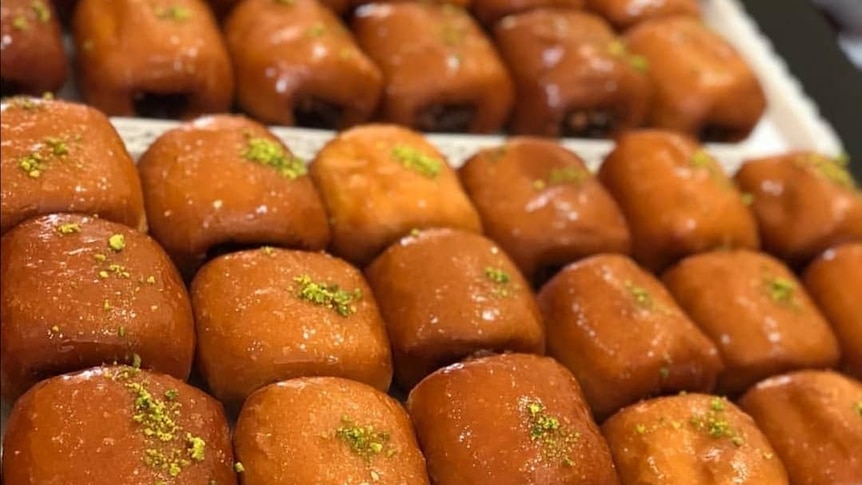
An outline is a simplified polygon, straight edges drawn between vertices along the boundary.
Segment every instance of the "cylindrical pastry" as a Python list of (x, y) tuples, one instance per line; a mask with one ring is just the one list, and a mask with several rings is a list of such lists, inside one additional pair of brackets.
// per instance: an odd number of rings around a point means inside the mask
[(391, 355), (385, 327), (372, 294), (360, 272), (344, 262), (325, 254), (283, 250), (266, 247), (222, 256), (205, 265), (193, 280), (191, 293), (199, 341), (197, 352), (199, 367), (213, 394), (228, 405), (237, 406), (253, 391), (267, 384), (296, 377), (313, 376), (337, 376), (364, 382), (383, 391), (388, 390), (392, 375)]
[(778, 373), (804, 368), (831, 367), (837, 365), (839, 358), (838, 343), (828, 324), (812, 302), (791, 271), (779, 261), (765, 254), (742, 250), (705, 253), (687, 258), (664, 274), (663, 281), (676, 300), (692, 319), (718, 346), (725, 368), (719, 379), (717, 389), (719, 393), (738, 394), (760, 380)]
[(141, 186), (134, 165), (121, 139), (106, 117), (94, 109), (80, 104), (30, 98), (13, 98), (3, 105), (0, 112), (0, 235), (26, 219), (37, 215), (64, 212), (95, 214), (102, 218), (124, 224), (143, 231), (147, 228)]
[(586, 0), (587, 8), (602, 16), (617, 29), (624, 30), (638, 23), (651, 19), (675, 16), (683, 16), (700, 17), (701, 9), (698, 0)]
[(471, 360), (444, 368), (427, 377), (409, 394), (407, 406), (428, 464), (431, 481), (436, 485), (491, 484), (503, 485), (543, 484), (578, 485), (618, 485), (618, 481), (607, 445), (591, 416), (576, 380), (565, 368), (550, 358), (520, 354), (509, 354)]
[(333, 253), (357, 265), (365, 265), (390, 244), (413, 229), (431, 227), (451, 227), (479, 233), (481, 229), (480, 219), (443, 155), (420, 134), (400, 127), (385, 125), (367, 125), (341, 133), (320, 151), (309, 169), (319, 190), (330, 218)]
[(202, 118), (169, 131), (157, 139), (141, 157), (138, 167), (141, 177), (151, 233), (163, 246), (188, 278), (209, 257), (231, 247), (267, 244), (313, 251), (325, 249), (329, 242), (330, 234), (326, 213), (319, 195), (310, 178), (304, 161), (296, 157), (274, 136), (261, 125), (244, 118), (229, 116), (216, 116)]
[(539, 9), (508, 17), (498, 23), (494, 31), (497, 45), (511, 72), (516, 85), (517, 97), (510, 127), (516, 133), (556, 137), (563, 136), (602, 138), (641, 126), (649, 108), (651, 89), (646, 72), (652, 68), (642, 58), (629, 53), (625, 44), (600, 17), (588, 13), (563, 9)]
[(687, 394), (650, 400), (627, 407), (609, 419), (601, 428), (612, 453), (622, 485), (785, 485), (789, 483), (786, 471), (769, 442), (750, 417), (724, 398), (700, 394)]
[(648, 73), (654, 87), (654, 93), (647, 120), (650, 126), (681, 132), (705, 141), (730, 142), (744, 140), (758, 123), (766, 108), (765, 94), (755, 74), (745, 61), (727, 41), (712, 31), (698, 19), (690, 16), (672, 16), (643, 22), (626, 33), (625, 38), (631, 51), (644, 57), (649, 64)]
[(620, 210), (609, 194), (589, 171), (580, 157), (550, 140), (523, 137), (510, 139), (504, 146), (479, 151), (459, 171), (460, 179), (481, 217), (485, 235), (499, 243), (502, 248), (516, 263), (529, 280), (540, 282), (568, 263), (598, 253), (630, 253), (631, 243), (628, 228)]
[(525, 12), (529, 10), (544, 8), (579, 9), (583, 8), (586, 0), (472, 0), (471, 9), (477, 20), (491, 30), (498, 21), (506, 16)]
[(499, 130), (506, 121), (513, 102), (514, 90), (511, 79), (491, 42), (463, 7), (419, 2), (388, 3), (361, 6), (355, 14), (352, 25), (359, 44), (382, 70), (385, 88), (379, 115), (383, 121), (398, 124), (428, 132), (455, 132), (490, 133)]
[(164, 251), (151, 238), (124, 226), (104, 220), (74, 215), (51, 215), (30, 220), (18, 226), (0, 239), (0, 368), (3, 398), (14, 399), (42, 378), (105, 363), (140, 361), (144, 367), (185, 379), (189, 376), (195, 345), (194, 323), (190, 301), (179, 275)]
[(237, 80), (237, 101), (244, 110), (266, 123), (336, 129), (342, 129), (367, 121), (375, 112), (382, 91), (382, 73), (358, 48), (351, 35), (334, 13), (316, 0), (246, 0), (235, 8), (224, 25), (227, 44), (232, 56)]
[(657, 279), (637, 266), (632, 260), (620, 255), (598, 255), (570, 265), (543, 287), (538, 299), (545, 323), (548, 353), (568, 368), (578, 380), (597, 420), (601, 421), (621, 408), (647, 397), (681, 391), (711, 392), (723, 367), (716, 347), (688, 318)]
[(806, 269), (803, 280), (807, 290), (822, 312), (831, 324), (842, 349), (843, 364), (846, 371), (858, 379), (862, 379), (862, 300), (860, 296), (862, 289), (862, 243), (838, 246), (825, 252)]
[(830, 247), (846, 242), (862, 242), (862, 193), (847, 168), (847, 160), (843, 158), (834, 159), (811, 152), (798, 152), (785, 155), (751, 160), (743, 164), (735, 178), (741, 189), (751, 194), (753, 211), (757, 219), (765, 250), (795, 265), (803, 265)]
[(434, 370), (480, 351), (512, 351), (530, 353), (544, 353), (544, 335), (538, 308), (528, 284), (508, 257), (491, 241), (475, 234), (446, 229), (434, 229), (411, 235), (392, 245), (366, 269), (366, 274), (379, 304), (391, 341), (397, 381), (406, 391)]
[(59, 90), (67, 79), (67, 61), (63, 46), (60, 24), (50, 0), (4, 0), (0, 8), (0, 86), (0, 96), (4, 97), (21, 94), (41, 95), (46, 92), (53, 92)]
[(830, 371), (801, 371), (795, 373), (774, 377), (759, 383), (741, 398), (740, 406), (753, 417), (757, 424), (772, 444), (785, 466), (793, 485), (858, 485), (862, 479), (862, 456), (859, 452), (862, 447), (862, 383)]
[(205, 484), (234, 485), (233, 456), (228, 426), (221, 404), (203, 392), (172, 377), (124, 366), (95, 368), (42, 381), (16, 402), (9, 419), (3, 446), (2, 465), (5, 484), (76, 485), (114, 484), (131, 485), (200, 485)]
[(320, 377), (293, 379), (268, 386), (254, 393), (245, 404), (239, 417), (234, 435), (234, 442), (238, 460), (242, 465), (242, 484), (247, 485), (334, 485), (353, 484), (398, 485), (429, 485), (425, 461), (419, 449), (409, 417), (399, 403), (385, 394), (361, 383), (338, 378)]
[(75, 9), (73, 21), (73, 34), (76, 50), (80, 89), (86, 102), (110, 116), (134, 116), (180, 118), (189, 119), (203, 114), (225, 112), (230, 108), (234, 89), (234, 80), (229, 57), (213, 14), (204, 0), (81, 0)]
[(759, 241), (755, 220), (745, 204), (745, 200), (716, 160), (693, 140), (669, 132), (646, 130), (623, 135), (600, 168), (599, 178), (619, 204), (627, 220), (633, 239), (633, 253), (636, 260), (650, 270), (660, 271), (677, 260), (688, 255), (720, 248), (736, 248), (759, 249)]

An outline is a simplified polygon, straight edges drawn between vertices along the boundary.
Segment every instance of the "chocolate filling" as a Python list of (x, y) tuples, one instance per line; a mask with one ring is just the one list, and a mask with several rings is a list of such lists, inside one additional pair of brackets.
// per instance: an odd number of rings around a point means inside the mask
[(293, 112), (295, 124), (303, 127), (325, 129), (339, 129), (343, 111), (343, 107), (333, 103), (313, 97), (307, 98), (299, 99), (296, 103)]
[(598, 108), (593, 109), (572, 110), (567, 113), (561, 126), (561, 135), (565, 137), (588, 138), (608, 138), (613, 131), (617, 123), (617, 117), (614, 112), (606, 109)]
[(177, 119), (182, 117), (188, 110), (190, 103), (190, 95), (186, 93), (160, 93), (142, 92), (134, 95), (133, 101), (135, 113), (140, 117), (151, 118)]
[(418, 130), (426, 132), (455, 133), (464, 132), (469, 132), (476, 114), (476, 107), (472, 105), (444, 105), (436, 104), (428, 107), (421, 111), (417, 117), (416, 122), (416, 126)]
[(707, 124), (702, 126), (698, 136), (702, 142), (727, 142), (738, 141), (744, 137), (742, 132), (735, 128), (714, 124)]

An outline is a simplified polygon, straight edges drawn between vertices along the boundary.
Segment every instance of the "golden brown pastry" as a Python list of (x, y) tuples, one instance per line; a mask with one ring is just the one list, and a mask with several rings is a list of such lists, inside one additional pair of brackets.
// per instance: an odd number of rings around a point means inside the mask
[(566, 366), (578, 380), (597, 420), (601, 421), (621, 408), (647, 397), (679, 391), (711, 392), (723, 367), (716, 347), (687, 317), (659, 281), (623, 255), (599, 255), (569, 265), (541, 289), (538, 300), (545, 322), (548, 354)]
[(510, 354), (470, 360), (439, 370), (422, 381), (410, 394), (407, 405), (428, 464), (431, 481), (436, 485), (490, 484), (504, 485), (543, 484), (576, 485), (615, 485), (619, 483), (606, 443), (592, 419), (577, 382), (565, 368), (550, 358), (520, 354)]
[(230, 247), (267, 244), (313, 251), (325, 249), (329, 242), (330, 232), (326, 214), (320, 197), (310, 178), (304, 161), (298, 158), (262, 125), (242, 117), (222, 115), (197, 119), (167, 132), (158, 138), (141, 157), (138, 167), (141, 176), (152, 235), (159, 241), (185, 274), (190, 277), (206, 258)]
[(245, 110), (265, 123), (336, 129), (342, 129), (367, 121), (375, 112), (382, 91), (382, 73), (360, 50), (351, 35), (334, 13), (315, 0), (246, 0), (235, 8), (225, 23), (225, 34), (236, 72), (238, 104)]
[(702, 394), (686, 394), (649, 400), (625, 408), (608, 420), (601, 428), (612, 453), (622, 485), (785, 485), (789, 483), (785, 469), (770, 444), (751, 418), (726, 399)]
[(838, 343), (827, 322), (819, 312), (791, 271), (779, 261), (765, 254), (744, 250), (734, 250), (706, 253), (686, 258), (663, 275), (663, 281), (676, 300), (692, 319), (717, 345), (725, 365), (724, 371), (719, 377), (717, 391), (723, 394), (737, 394), (760, 380), (775, 374), (802, 368), (832, 367), (838, 363), (839, 357)]
[(62, 42), (61, 28), (54, 8), (50, 0), (4, 0), (0, 8), (0, 86), (0, 95), (5, 96), (24, 94), (40, 95), (46, 92), (54, 92), (60, 89), (66, 81), (67, 73), (67, 61)]
[(842, 350), (844, 370), (858, 379), (862, 379), (862, 300), (859, 293), (862, 288), (862, 243), (840, 245), (825, 252), (808, 266), (802, 278), (808, 292), (832, 326)]
[(211, 261), (199, 271), (190, 287), (199, 342), (197, 351), (199, 367), (213, 394), (231, 407), (239, 405), (253, 391), (267, 384), (296, 377), (313, 376), (339, 376), (366, 383), (383, 391), (388, 390), (392, 375), (391, 355), (385, 327), (372, 294), (360, 272), (342, 261), (325, 254), (283, 250), (264, 247), (223, 256)]
[(201, 391), (169, 376), (123, 366), (93, 368), (82, 372), (60, 376), (41, 382), (16, 402), (9, 419), (5, 437), (2, 468), (5, 484), (76, 485), (112, 484), (135, 485), (200, 485), (205, 484), (234, 485), (233, 456), (228, 426), (221, 404)]
[(607, 23), (597, 16), (575, 10), (549, 8), (535, 10), (508, 17), (498, 23), (494, 30), (497, 45), (512, 74), (517, 90), (517, 98), (510, 126), (515, 133), (556, 137), (563, 136), (602, 138), (641, 126), (646, 116), (651, 94), (651, 87), (646, 73), (650, 68), (643, 58), (629, 53), (623, 40), (617, 37)]
[(766, 109), (765, 94), (755, 74), (745, 61), (730, 44), (695, 17), (687, 16), (672, 16), (643, 22), (626, 32), (625, 39), (632, 52), (644, 57), (650, 66), (648, 73), (654, 87), (654, 94), (647, 119), (649, 126), (677, 131), (705, 141), (732, 142), (745, 139), (757, 124)]
[(501, 19), (509, 15), (521, 13), (534, 9), (547, 8), (572, 9), (582, 9), (586, 0), (473, 0), (471, 8), (472, 12), (478, 21), (490, 29)]
[(238, 419), (234, 437), (234, 442), (238, 460), (242, 463), (242, 484), (247, 485), (335, 485), (352, 484), (407, 485), (429, 485), (424, 459), (419, 450), (408, 415), (395, 399), (364, 384), (339, 378), (318, 377), (289, 380), (268, 386), (256, 392), (248, 399)]
[(785, 466), (793, 485), (858, 485), (862, 476), (862, 458), (858, 452), (862, 447), (862, 383), (832, 371), (801, 371), (771, 378), (759, 383), (745, 394), (740, 401), (740, 406), (753, 417), (757, 424), (772, 444)]
[(212, 11), (203, 0), (81, 0), (75, 9), (72, 28), (75, 45), (80, 88), (86, 102), (110, 116), (134, 116), (180, 118), (189, 119), (203, 114), (229, 111), (235, 85), (230, 60)]
[(586, 0), (587, 8), (599, 14), (617, 29), (624, 30), (634, 25), (647, 20), (675, 16), (689, 16), (697, 18), (701, 15), (701, 8), (698, 0)]
[(598, 253), (630, 253), (631, 242), (628, 228), (620, 210), (610, 195), (587, 169), (582, 159), (553, 141), (526, 137), (517, 137), (508, 140), (504, 146), (482, 150), (467, 161), (459, 171), (460, 179), (481, 217), (485, 234), (499, 243), (502, 248), (516, 263), (527, 278), (533, 281), (541, 281), (545, 275), (551, 275), (567, 263)]
[(0, 108), (0, 207), (0, 235), (26, 219), (34, 216), (59, 212), (73, 212), (98, 215), (102, 218), (124, 224), (143, 231), (147, 228), (141, 187), (134, 165), (120, 137), (105, 116), (94, 109), (79, 104), (31, 98), (12, 98)]
[(0, 239), (0, 356), (3, 398), (14, 399), (41, 379), (103, 363), (140, 361), (145, 367), (183, 379), (188, 378), (193, 358), (195, 338), (190, 301), (179, 275), (166, 254), (152, 239), (127, 227), (101, 219), (66, 214), (40, 217), (21, 224)]
[(544, 334), (539, 312), (528, 284), (508, 257), (491, 241), (481, 236), (461, 231), (445, 229), (431, 229), (406, 237), (392, 245), (366, 269), (366, 275), (380, 307), (391, 341), (397, 381), (406, 391), (434, 370), (480, 351), (511, 351), (541, 354), (544, 350)]
[(481, 229), (480, 219), (459, 183), (456, 174), (449, 166), (444, 156), (421, 135), (408, 129), (387, 125), (367, 125), (341, 133), (321, 150), (310, 167), (311, 174), (320, 192), (330, 218), (333, 253), (359, 266), (364, 266), (391, 243), (416, 228), (437, 227), (451, 227), (479, 233)]
[(742, 190), (751, 194), (753, 211), (757, 219), (765, 250), (795, 265), (804, 265), (823, 251), (835, 245), (847, 242), (862, 242), (862, 193), (847, 168), (847, 160), (842, 158), (832, 159), (812, 152), (796, 152), (789, 154), (746, 161), (736, 175), (736, 180)]
[(626, 218), (632, 235), (634, 257), (640, 264), (653, 271), (659, 271), (681, 258), (693, 254), (720, 248), (736, 248), (759, 249), (759, 240), (755, 221), (745, 204), (745, 200), (716, 160), (693, 140), (670, 132), (650, 130), (627, 133), (619, 138), (615, 148), (600, 167), (599, 178), (618, 203)]
[(513, 103), (514, 91), (509, 75), (492, 44), (465, 9), (456, 6), (417, 2), (400, 2), (388, 4), (371, 4), (360, 7), (355, 13), (352, 24), (359, 45), (380, 68), (383, 74), (385, 88), (379, 114), (381, 120), (428, 132), (453, 132), (492, 133), (500, 129), (505, 122)]

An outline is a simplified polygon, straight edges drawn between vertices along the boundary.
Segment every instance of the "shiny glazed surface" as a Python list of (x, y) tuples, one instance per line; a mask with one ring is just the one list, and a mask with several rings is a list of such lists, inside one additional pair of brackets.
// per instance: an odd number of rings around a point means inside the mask
[(478, 21), (490, 29), (501, 19), (509, 15), (518, 14), (534, 9), (545, 8), (553, 8), (580, 9), (584, 7), (585, 0), (472, 0), (471, 11)]
[(51, 1), (45, 0), (4, 0), (0, 8), (0, 68), (2, 73), (3, 95), (22, 94), (41, 95), (46, 92), (56, 91), (65, 83), (67, 75), (67, 59), (63, 48), (61, 28)]
[(586, 0), (586, 7), (607, 19), (616, 29), (623, 30), (650, 19), (681, 15), (699, 18), (701, 13), (701, 9), (698, 0)]

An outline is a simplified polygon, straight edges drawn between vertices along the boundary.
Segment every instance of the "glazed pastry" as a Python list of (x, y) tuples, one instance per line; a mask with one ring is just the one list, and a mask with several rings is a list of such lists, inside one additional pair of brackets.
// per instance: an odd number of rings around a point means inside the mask
[(163, 484), (178, 485), (196, 485), (205, 484), (234, 485), (233, 456), (228, 425), (221, 405), (203, 392), (172, 377), (124, 366), (95, 368), (42, 381), (16, 402), (9, 419), (3, 446), (2, 465), (5, 484), (82, 485), (104, 484), (143, 485)]
[(164, 117), (189, 119), (203, 114), (229, 111), (234, 89), (230, 60), (217, 24), (207, 4), (202, 0), (81, 0), (75, 9), (72, 28), (77, 56), (80, 89), (86, 102), (110, 116)]
[(622, 485), (785, 485), (789, 483), (786, 471), (769, 443), (750, 417), (726, 399), (702, 394), (688, 394), (649, 400), (624, 408), (601, 427), (612, 453)]
[(360, 383), (343, 379), (319, 377), (289, 380), (268, 386), (254, 393), (245, 404), (239, 417), (234, 435), (234, 442), (238, 460), (242, 463), (242, 484), (247, 485), (333, 485), (356, 484), (405, 485), (429, 485), (424, 459), (419, 450), (408, 415), (397, 401), (383, 393)]
[(392, 245), (366, 269), (368, 281), (378, 301), (391, 341), (397, 381), (406, 391), (434, 370), (480, 351), (513, 351), (529, 353), (544, 353), (544, 337), (540, 314), (528, 285), (509, 258), (491, 241), (475, 234), (445, 229), (435, 229), (416, 233)]
[(141, 177), (152, 235), (161, 243), (186, 276), (190, 277), (208, 257), (234, 247), (266, 244), (315, 251), (325, 249), (330, 239), (329, 225), (321, 199), (307, 172), (304, 161), (296, 157), (274, 136), (261, 125), (241, 117), (223, 115), (202, 118), (169, 131), (158, 138), (141, 157), (138, 167)]
[(740, 401), (740, 406), (753, 417), (759, 427), (774, 446), (778, 456), (784, 463), (791, 481), (794, 485), (857, 485), (862, 477), (862, 459), (858, 452), (862, 447), (862, 384), (852, 379), (830, 371), (802, 371), (786, 375), (773, 377), (760, 383), (746, 393)]
[(375, 65), (360, 51), (350, 34), (335, 14), (315, 0), (276, 1), (272, 0), (246, 0), (235, 8), (225, 23), (225, 33), (236, 71), (238, 104), (245, 110), (265, 123), (335, 129), (343, 129), (366, 121), (374, 114), (382, 90), (382, 75)]
[(512, 74), (517, 89), (517, 98), (510, 126), (514, 133), (557, 137), (562, 136), (604, 138), (641, 126), (646, 116), (651, 94), (651, 87), (646, 72), (651, 68), (642, 57), (632, 55), (606, 22), (597, 16), (575, 10), (557, 9), (540, 9), (504, 18), (494, 29), (497, 45)]
[(732, 142), (744, 140), (757, 124), (766, 109), (765, 94), (754, 72), (732, 46), (698, 19), (690, 16), (672, 16), (641, 23), (626, 33), (625, 38), (631, 51), (644, 57), (650, 66), (648, 73), (654, 87), (654, 94), (647, 120), (650, 126), (676, 131), (711, 142)]
[(498, 131), (507, 119), (513, 102), (514, 90), (508, 73), (490, 41), (464, 9), (456, 6), (417, 2), (363, 5), (356, 11), (352, 25), (359, 45), (382, 70), (385, 88), (379, 115), (382, 121), (399, 124), (426, 132), (455, 132), (490, 133)]
[(587, 169), (582, 159), (553, 141), (523, 137), (510, 139), (501, 147), (482, 150), (467, 161), (459, 171), (460, 179), (481, 217), (485, 234), (499, 243), (502, 248), (516, 263), (529, 280), (540, 281), (567, 263), (598, 253), (629, 253), (631, 244), (628, 228), (620, 210), (608, 193)]
[(535, 9), (544, 8), (579, 9), (583, 8), (585, 0), (473, 0), (471, 9), (478, 21), (490, 29), (501, 19), (509, 15), (521, 13)]
[(687, 258), (664, 274), (663, 280), (675, 299), (691, 318), (717, 345), (725, 365), (724, 371), (719, 377), (717, 391), (723, 394), (737, 394), (760, 380), (775, 374), (803, 368), (834, 367), (839, 359), (838, 342), (824, 319), (790, 270), (779, 261), (765, 254), (742, 250), (706, 253)]
[(657, 279), (637, 266), (632, 260), (620, 255), (598, 255), (570, 265), (542, 288), (538, 300), (546, 328), (548, 353), (568, 368), (578, 380), (597, 420), (601, 421), (621, 408), (647, 397), (681, 391), (711, 392), (723, 367), (716, 346), (690, 321)]
[(619, 484), (606, 443), (592, 419), (577, 382), (565, 368), (550, 358), (520, 354), (510, 354), (470, 360), (439, 370), (422, 381), (409, 395), (407, 406), (428, 463), (428, 470), (434, 485), (488, 484), (507, 485), (539, 484), (592, 485), (614, 485)]
[(238, 406), (253, 391), (267, 384), (296, 377), (313, 376), (339, 376), (366, 383), (383, 391), (388, 390), (392, 375), (391, 355), (385, 328), (373, 296), (360, 272), (344, 262), (325, 254), (283, 250), (266, 247), (222, 256), (212, 261), (201, 269), (190, 287), (199, 342), (197, 354), (200, 370), (214, 395), (231, 407)]
[(0, 220), (0, 235), (26, 219), (34, 216), (59, 212), (73, 212), (91, 214), (144, 231), (146, 224), (141, 186), (134, 165), (120, 137), (105, 116), (94, 109), (79, 104), (31, 98), (14, 98), (0, 108)]
[(617, 29), (624, 30), (644, 21), (652, 19), (676, 16), (689, 16), (697, 18), (701, 15), (701, 8), (697, 0), (586, 0), (587, 8), (602, 16)]
[(69, 214), (46, 216), (26, 221), (2, 237), (0, 264), (0, 353), (3, 398), (14, 399), (41, 379), (107, 362), (140, 360), (145, 367), (183, 379), (188, 377), (192, 363), (195, 341), (193, 317), (188, 295), (176, 270), (163, 250), (150, 238), (125, 226), (99, 219)]
[(619, 204), (627, 220), (633, 239), (633, 254), (640, 264), (653, 271), (660, 271), (682, 257), (719, 248), (736, 248), (759, 249), (759, 240), (755, 221), (745, 204), (745, 200), (716, 160), (693, 140), (668, 132), (645, 130), (623, 135), (600, 168), (599, 178)]
[(746, 161), (736, 175), (736, 181), (743, 190), (751, 194), (753, 211), (757, 219), (765, 250), (795, 265), (803, 265), (830, 247), (846, 242), (862, 242), (862, 193), (847, 168), (847, 159), (833, 159), (810, 152), (797, 152), (785, 155)]
[(0, 76), (0, 93), (3, 97), (22, 94), (41, 95), (46, 92), (54, 92), (60, 89), (66, 81), (67, 73), (67, 61), (62, 42), (62, 35), (60, 25), (50, 0), (4, 0), (0, 8)]
[(309, 169), (329, 214), (332, 233), (332, 251), (337, 255), (359, 266), (365, 265), (390, 244), (413, 229), (429, 227), (451, 227), (479, 233), (481, 229), (480, 219), (458, 182), (457, 176), (441, 153), (418, 133), (400, 127), (384, 125), (367, 125), (341, 133), (320, 151)]
[(838, 246), (825, 252), (810, 265), (804, 273), (803, 280), (807, 290), (820, 309), (831, 324), (842, 349), (843, 362), (846, 372), (862, 380), (862, 302), (859, 297), (862, 286), (862, 243)]

